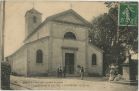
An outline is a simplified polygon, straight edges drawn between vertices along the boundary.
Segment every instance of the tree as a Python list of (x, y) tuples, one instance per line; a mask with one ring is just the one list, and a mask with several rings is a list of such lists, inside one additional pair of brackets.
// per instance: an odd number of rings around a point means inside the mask
[[(137, 40), (138, 34), (138, 27), (128, 27), (130, 26), (123, 27), (119, 27), (118, 24), (118, 6), (119, 2), (105, 2), (106, 7), (110, 8), (109, 9), (108, 13), (103, 14), (96, 17), (92, 20), (92, 26), (91, 28), (89, 37), (91, 41), (90, 42), (95, 45), (99, 47), (104, 50), (104, 62), (105, 66), (109, 65), (111, 62), (115, 62), (120, 65), (123, 61), (125, 59), (124, 56), (124, 52), (125, 48), (128, 48), (128, 50), (134, 50), (134, 52), (137, 52), (138, 48), (138, 38)], [(109, 55), (109, 59), (106, 59), (108, 55)]]
[(90, 39), (92, 40), (91, 42), (97, 46), (101, 48), (106, 52), (107, 51), (107, 47), (111, 47), (113, 40), (112, 42), (113, 38), (114, 34), (115, 36), (114, 32), (115, 34), (116, 25), (115, 23), (108, 14), (104, 13), (106, 14), (101, 15), (97, 17), (92, 21), (92, 25), (90, 33)]
[[(123, 45), (121, 44), (125, 43), (129, 48), (130, 49), (134, 51), (135, 52), (137, 52), (138, 48), (137, 49), (138, 38), (137, 40), (138, 33), (137, 35), (138, 31), (138, 27), (136, 26), (137, 27), (133, 26), (128, 27), (130, 26), (126, 26), (122, 27), (118, 26), (118, 8), (119, 2), (104, 2), (106, 3), (103, 3), (107, 5), (105, 6), (109, 8), (109, 13), (108, 13), (114, 21), (115, 22), (117, 27), (118, 27), (117, 32), (118, 30), (118, 36), (116, 32), (115, 34), (117, 38), (117, 40), (114, 40), (118, 42), (114, 45), (120, 44), (118, 45), (121, 46)], [(137, 3), (135, 2), (129, 2), (132, 3)]]

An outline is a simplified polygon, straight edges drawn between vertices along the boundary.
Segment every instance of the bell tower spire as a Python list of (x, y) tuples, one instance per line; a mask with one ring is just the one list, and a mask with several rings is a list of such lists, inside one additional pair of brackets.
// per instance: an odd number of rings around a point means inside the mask
[(42, 20), (42, 15), (41, 17), (42, 14), (35, 9), (33, 8), (29, 10), (28, 10), (25, 15), (25, 35), (26, 37), (31, 33), (41, 24)]

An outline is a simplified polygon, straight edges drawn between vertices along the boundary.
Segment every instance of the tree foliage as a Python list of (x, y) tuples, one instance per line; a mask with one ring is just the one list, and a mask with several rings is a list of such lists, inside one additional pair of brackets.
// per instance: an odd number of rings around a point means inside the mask
[(95, 18), (92, 22), (92, 28), (90, 32), (90, 37), (92, 41), (91, 42), (97, 46), (105, 50), (107, 48), (105, 47), (110, 47), (112, 44), (113, 36), (115, 35), (114, 32), (115, 34), (116, 25), (115, 23), (109, 15), (105, 13), (105, 14), (99, 16)]
[[(137, 36), (138, 32), (137, 29), (139, 28), (135, 27), (128, 27), (130, 26), (120, 27), (118, 25), (118, 6), (119, 2), (105, 2), (106, 7), (110, 8), (109, 9), (108, 13), (106, 13), (94, 18), (92, 21), (92, 27), (90, 31), (90, 35), (89, 36), (91, 40), (91, 44), (92, 43), (99, 47), (103, 49), (105, 53), (110, 53), (110, 49), (111, 51), (115, 49), (111, 49), (114, 48), (118, 49), (116, 50), (121, 50), (116, 53), (120, 54), (120, 53), (124, 48), (128, 46), (128, 48), (133, 50), (137, 52), (138, 48), (137, 46), (138, 42)], [(125, 45), (127, 46), (124, 46)]]
[(104, 72), (106, 71), (109, 64), (113, 63), (117, 63), (119, 66), (119, 73), (123, 72), (122, 71), (122, 69), (120, 65), (121, 64), (123, 63), (126, 57), (125, 56), (125, 50), (133, 50), (134, 52), (138, 52), (138, 27), (125, 26), (123, 27), (118, 26), (118, 6), (119, 2), (105, 2), (106, 8), (107, 6), (109, 10), (108, 13), (105, 13), (96, 17), (92, 20), (92, 26), (89, 34), (90, 42), (91, 43), (104, 50), (104, 59), (103, 64), (104, 62), (103, 68)]

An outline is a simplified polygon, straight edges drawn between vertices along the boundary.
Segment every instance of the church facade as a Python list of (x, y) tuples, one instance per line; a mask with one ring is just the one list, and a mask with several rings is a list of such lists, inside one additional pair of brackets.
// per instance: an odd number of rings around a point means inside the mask
[(41, 15), (41, 13), (36, 10), (34, 8), (26, 12), (25, 17), (25, 32), (26, 38), (24, 41), (24, 45), (15, 52), (9, 56), (8, 57), (8, 61), (9, 61), (11, 65), (12, 71), (13, 72), (17, 74), (26, 76), (43, 75), (45, 74), (50, 75), (56, 75), (57, 73), (57, 68), (61, 66), (66, 68), (66, 71), (67, 75), (79, 75), (79, 68), (80, 66), (84, 67), (86, 76), (87, 75), (92, 74), (102, 75), (103, 67), (103, 50), (100, 49), (93, 45), (89, 43), (88, 35), (90, 27), (90, 23), (83, 18), (73, 10), (71, 9), (55, 15), (53, 15), (47, 18), (42, 22)]

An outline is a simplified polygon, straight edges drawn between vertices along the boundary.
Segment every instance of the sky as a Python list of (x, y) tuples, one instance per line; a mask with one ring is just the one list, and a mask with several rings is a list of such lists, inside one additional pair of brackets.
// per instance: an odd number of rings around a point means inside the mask
[(5, 56), (8, 56), (15, 52), (18, 49), (23, 45), (23, 41), (25, 38), (25, 15), (26, 11), (32, 9), (33, 7), (37, 10), (42, 13), (42, 18), (43, 20), (49, 16), (59, 13), (72, 8), (73, 10), (79, 14), (84, 18), (90, 22), (96, 17), (100, 15), (108, 12), (108, 8), (104, 5), (104, 2), (91, 2), (93, 1), (84, 2), (86, 1), (82, 2), (76, 1), (72, 2), (66, 1), (46, 1), (42, 0), (40, 1), (34, 0), (34, 4), (33, 1), (21, 0), (15, 1), (17, 0), (11, 0), (6, 2), (6, 16), (5, 23)]

